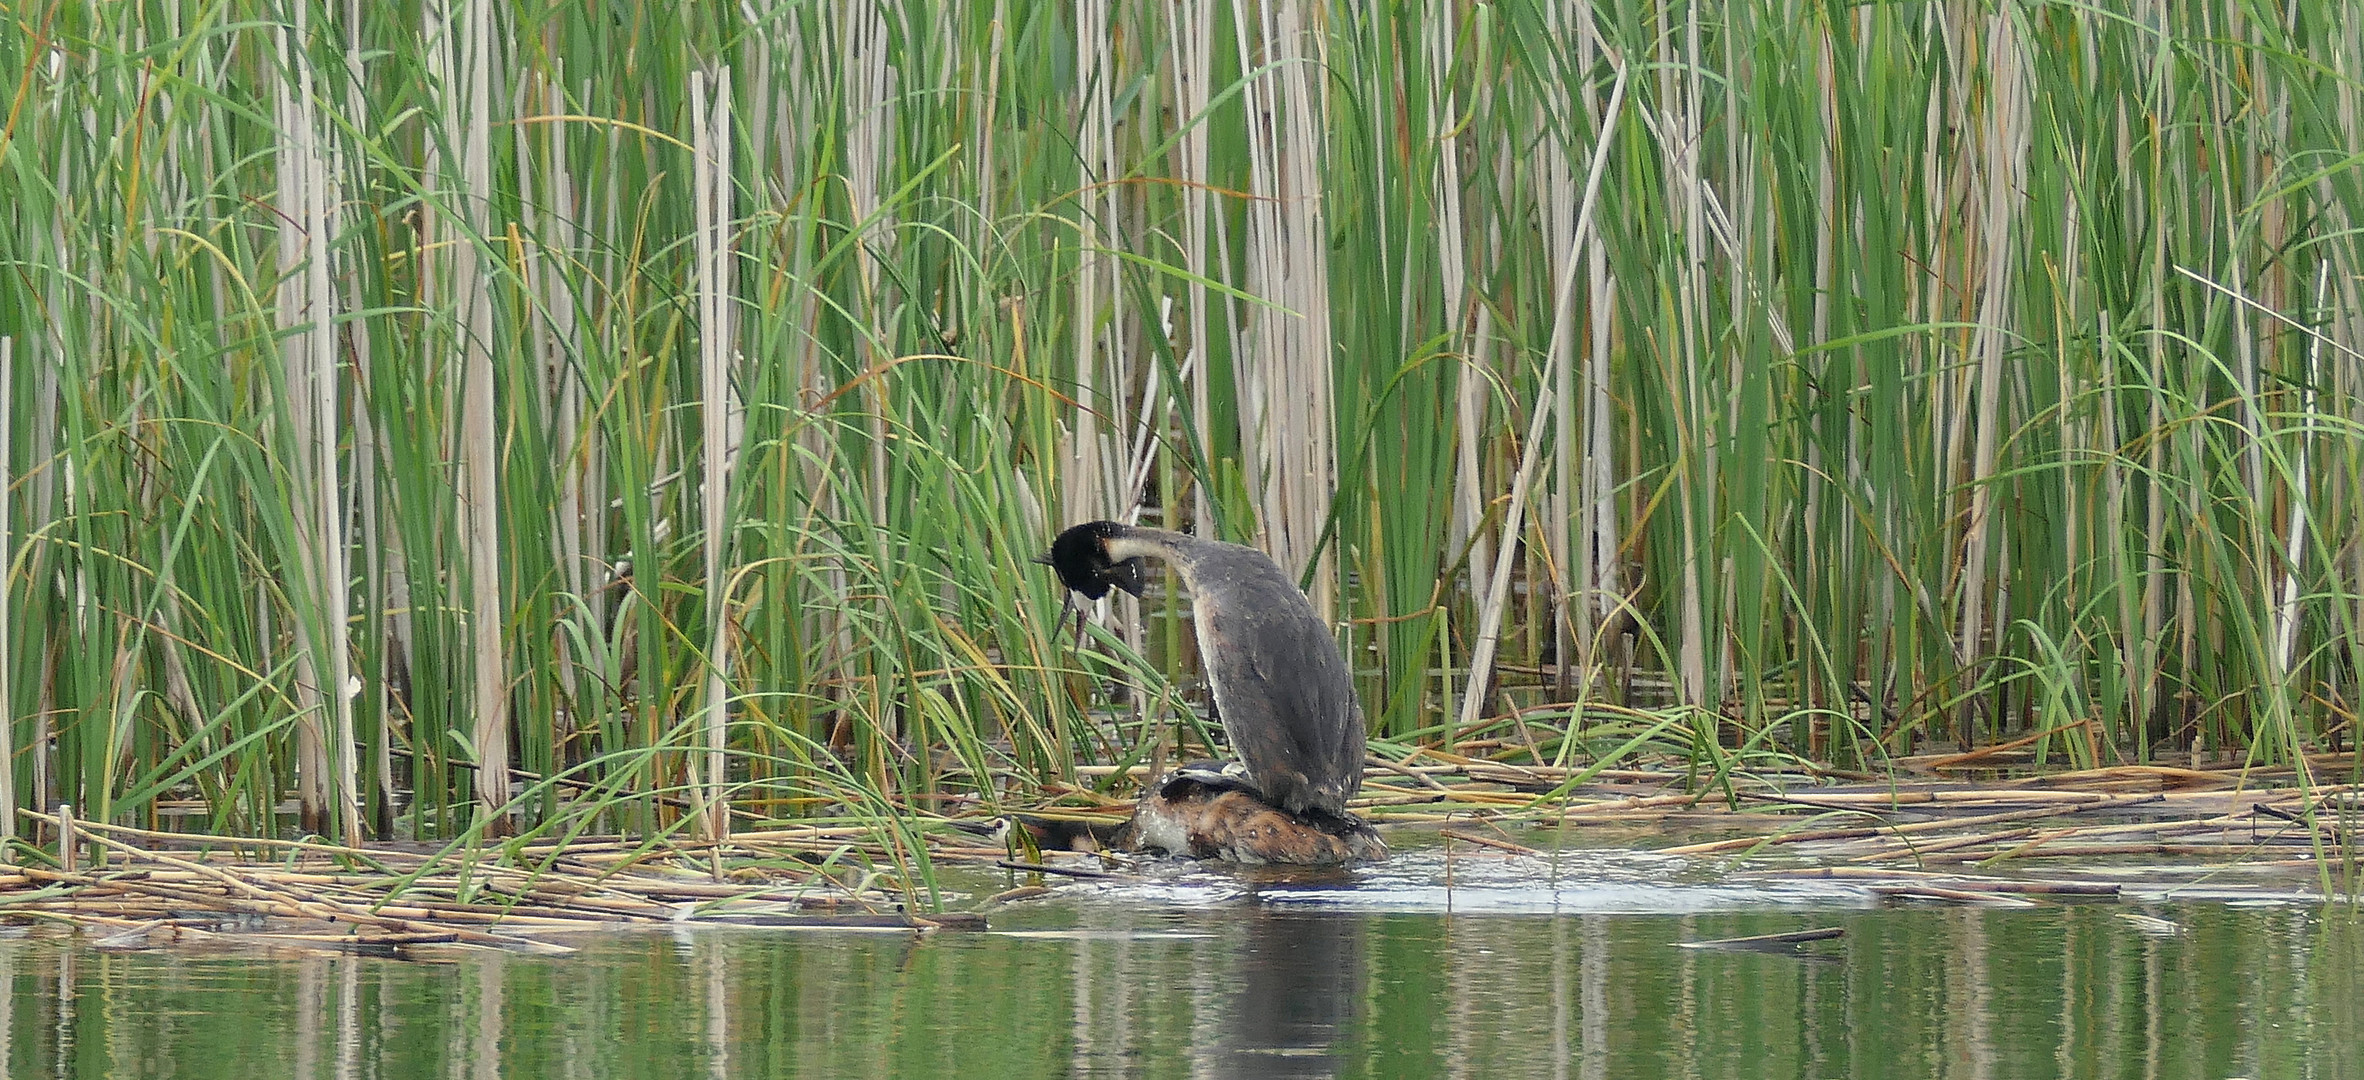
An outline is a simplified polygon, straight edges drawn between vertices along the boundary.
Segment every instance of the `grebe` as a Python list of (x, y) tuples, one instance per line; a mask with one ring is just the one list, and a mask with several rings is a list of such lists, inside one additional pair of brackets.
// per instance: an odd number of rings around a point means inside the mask
[(1145, 789), (1130, 820), (1115, 825), (1080, 819), (1019, 814), (1008, 820), (1031, 835), (1031, 843), (1040, 850), (1095, 853), (1107, 850), (1160, 852), (1188, 858), (1225, 860), (1238, 863), (1325, 866), (1376, 861), (1387, 858), (1387, 847), (1374, 830), (1352, 814), (1291, 814), (1265, 803), (1247, 783), (1238, 763), (1195, 762), (1170, 772)]
[(1377, 861), (1387, 857), (1386, 845), (1372, 828), (1351, 813), (1314, 810), (1292, 813), (1267, 803), (1245, 780), (1237, 766), (1200, 761), (1170, 772), (1145, 790), (1121, 844), (1133, 850), (1152, 850), (1195, 859), (1215, 859), (1247, 864), (1333, 865)]
[(1192, 596), (1197, 637), (1218, 718), (1241, 762), (1239, 770), (1188, 765), (1154, 782), (1144, 796), (1133, 827), (1135, 845), (1198, 857), (1219, 857), (1251, 862), (1340, 862), (1382, 857), (1385, 845), (1345, 807), (1361, 785), (1366, 731), (1347, 665), (1333, 637), (1304, 595), (1269, 557), (1249, 547), (1097, 520), (1067, 528), (1038, 561), (1052, 565), (1067, 587), (1097, 601), (1115, 587), (1140, 597), (1145, 584), (1143, 558), (1154, 556), (1175, 569)]

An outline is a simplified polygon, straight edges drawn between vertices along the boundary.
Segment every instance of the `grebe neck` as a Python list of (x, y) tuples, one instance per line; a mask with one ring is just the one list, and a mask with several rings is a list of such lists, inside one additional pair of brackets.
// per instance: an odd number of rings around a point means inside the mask
[(1146, 556), (1175, 562), (1192, 548), (1210, 542), (1185, 534), (1166, 530), (1126, 526), (1115, 531), (1104, 540), (1106, 557), (1112, 562), (1121, 562), (1128, 559)]

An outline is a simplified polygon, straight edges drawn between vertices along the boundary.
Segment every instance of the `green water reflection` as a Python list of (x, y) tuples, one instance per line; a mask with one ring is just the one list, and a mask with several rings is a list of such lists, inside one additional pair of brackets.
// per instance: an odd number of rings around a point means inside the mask
[[(2187, 928), (2177, 936), (2148, 935), (2105, 904), (2007, 911), (1948, 908), (1765, 909), (1678, 915), (1460, 915), (1303, 910), (1253, 899), (1194, 909), (1068, 901), (1000, 917), (999, 925), (1051, 932), (885, 936), (720, 930), (599, 937), (568, 959), (466, 954), (446, 961), (106, 952), (43, 936), (0, 939), (0, 1074), (9, 1077), (826, 1077), (1271, 1076), (1836, 1077), (2364, 1077), (2364, 922), (2354, 906), (2192, 904), (2153, 909)], [(1798, 956), (1671, 948), (1670, 943), (1818, 926), (1843, 925), (1847, 936)]]

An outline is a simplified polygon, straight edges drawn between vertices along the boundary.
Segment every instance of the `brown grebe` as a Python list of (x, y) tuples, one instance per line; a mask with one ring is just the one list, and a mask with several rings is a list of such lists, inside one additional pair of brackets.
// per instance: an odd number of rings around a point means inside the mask
[(1240, 761), (1237, 767), (1186, 766), (1154, 781), (1142, 798), (1132, 829), (1133, 846), (1195, 857), (1227, 858), (1244, 862), (1333, 863), (1384, 857), (1385, 846), (1368, 826), (1346, 811), (1347, 801), (1360, 789), (1366, 733), (1346, 662), (1329, 630), (1302, 593), (1269, 557), (1251, 548), (1167, 531), (1096, 521), (1067, 528), (1039, 560), (1053, 566), (1067, 587), (1097, 601), (1115, 587), (1139, 597), (1145, 585), (1143, 558), (1156, 557), (1174, 569), (1192, 595), (1197, 638), (1218, 718)]

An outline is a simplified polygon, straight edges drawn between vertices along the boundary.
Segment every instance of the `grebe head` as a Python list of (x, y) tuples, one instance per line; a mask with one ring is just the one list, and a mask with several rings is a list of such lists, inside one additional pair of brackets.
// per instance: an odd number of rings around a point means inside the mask
[(1093, 521), (1070, 527), (1059, 535), (1048, 552), (1036, 557), (1034, 561), (1052, 566), (1067, 587), (1095, 601), (1105, 597), (1113, 585), (1137, 597), (1142, 596), (1146, 581), (1143, 560), (1138, 556), (1118, 561), (1108, 558), (1107, 543), (1125, 528), (1111, 521)]

